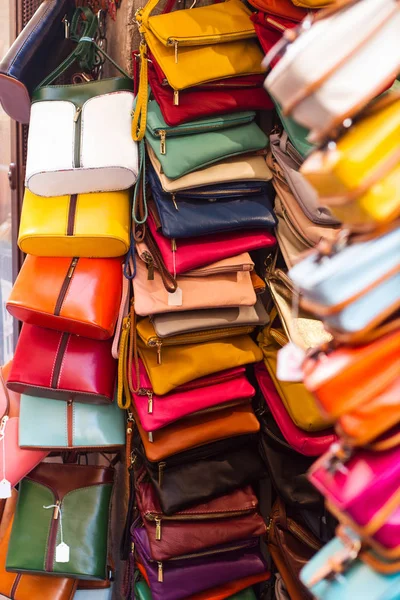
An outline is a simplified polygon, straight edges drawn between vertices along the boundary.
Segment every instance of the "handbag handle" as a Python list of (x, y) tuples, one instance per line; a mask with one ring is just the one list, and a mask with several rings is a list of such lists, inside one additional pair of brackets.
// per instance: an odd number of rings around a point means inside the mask
[(81, 7), (76, 9), (71, 22), (71, 33), (70, 38), (78, 44), (74, 49), (61, 64), (44, 79), (40, 82), (36, 89), (49, 85), (67, 70), (74, 62), (79, 61), (80, 66), (85, 69), (91, 70), (95, 64), (96, 58), (96, 50), (112, 63), (115, 68), (125, 77), (131, 79), (130, 75), (119, 66), (95, 41), (94, 36), (98, 27), (98, 19), (88, 7)]

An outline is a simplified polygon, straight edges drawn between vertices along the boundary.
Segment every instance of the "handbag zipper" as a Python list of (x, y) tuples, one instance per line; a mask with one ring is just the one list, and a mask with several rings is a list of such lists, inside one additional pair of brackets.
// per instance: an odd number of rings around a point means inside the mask
[[(154, 134), (160, 138), (160, 152), (163, 156), (167, 153), (166, 142), (167, 135), (172, 135), (176, 132), (176, 137), (183, 136), (187, 134), (192, 134), (203, 133), (208, 131), (226, 129), (224, 128), (234, 127), (235, 125), (239, 125), (243, 122), (238, 122), (237, 123), (224, 127), (224, 125), (220, 123), (218, 124), (213, 124), (194, 127), (182, 128), (169, 128), (168, 130), (164, 129), (155, 129)], [(245, 119), (243, 123), (247, 122)]]
[(79, 259), (76, 257), (74, 257), (71, 262), (61, 287), (54, 311), (54, 315), (59, 316), (61, 311), (62, 306), (67, 292), (69, 287)]
[(145, 394), (148, 398), (148, 414), (152, 414), (153, 412), (153, 391), (149, 389), (141, 388), (138, 389), (137, 395), (141, 396), (145, 396)]
[(74, 168), (81, 168), (81, 119), (82, 107), (76, 107), (76, 109), (73, 120), (74, 122)]
[[(152, 270), (154, 280), (154, 266), (156, 266), (161, 276), (163, 284), (167, 292), (174, 293), (178, 286), (176, 279), (171, 274), (166, 267), (163, 259), (158, 247), (151, 236), (146, 231), (144, 241), (150, 251), (142, 254), (146, 256), (145, 262), (150, 265), (149, 274), (151, 276), (151, 268)], [(148, 279), (152, 279), (149, 275)]]
[[(247, 29), (245, 32), (241, 31), (234, 33), (227, 34), (199, 36), (192, 38), (182, 38), (179, 40), (175, 38), (167, 38), (167, 46), (173, 46), (174, 48), (175, 63), (178, 64), (178, 48), (179, 44), (186, 46), (192, 46), (205, 45), (222, 42), (226, 42), (240, 40), (254, 37), (254, 32), (250, 31), (246, 36)], [(199, 39), (202, 42), (199, 44)]]
[(255, 511), (255, 505), (246, 509), (239, 509), (235, 511), (230, 511), (210, 513), (181, 515), (177, 514), (170, 516), (165, 515), (161, 513), (145, 512), (144, 517), (149, 521), (155, 522), (156, 525), (155, 540), (160, 542), (162, 538), (162, 521), (173, 521), (178, 520), (182, 521), (205, 520), (213, 520), (231, 517), (237, 517), (246, 515)]
[(73, 400), (69, 399), (67, 402), (67, 438), (68, 447), (72, 448), (73, 446)]
[(50, 388), (57, 389), (58, 385), (58, 381), (64, 356), (69, 339), (70, 334), (65, 332), (62, 334), (60, 342), (58, 347), (57, 354), (54, 364), (53, 372), (50, 384)]
[[(212, 199), (216, 198), (220, 195), (231, 197), (235, 197), (237, 195), (244, 195), (242, 194), (250, 195), (255, 194), (253, 195), (260, 194), (263, 192), (262, 188), (256, 188), (250, 189), (242, 188), (244, 189), (224, 190), (217, 190), (214, 192), (215, 196)], [(192, 192), (188, 191), (181, 194), (184, 197), (209, 196), (214, 193), (211, 191), (204, 191)]]
[(47, 554), (45, 562), (45, 571), (49, 572), (53, 572), (53, 567), (54, 559), (58, 528), (59, 516), (61, 503), (58, 498), (55, 505), (51, 522), (50, 526), (50, 530), (48, 538), (47, 550)]

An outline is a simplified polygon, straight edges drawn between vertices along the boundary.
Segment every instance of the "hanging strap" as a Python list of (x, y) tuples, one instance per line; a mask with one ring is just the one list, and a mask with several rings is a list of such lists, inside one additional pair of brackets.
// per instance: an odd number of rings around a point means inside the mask
[(98, 52), (111, 62), (116, 69), (125, 77), (130, 79), (130, 75), (125, 71), (100, 47), (97, 44), (94, 37), (98, 28), (98, 19), (88, 7), (79, 7), (74, 13), (71, 24), (71, 33), (70, 37), (77, 45), (67, 58), (38, 85), (36, 89), (49, 85), (67, 70), (73, 63), (78, 62), (81, 68), (88, 71), (92, 70), (98, 61)]
[(139, 59), (140, 63), (139, 74), (139, 81), (136, 105), (134, 112), (132, 123), (132, 139), (138, 142), (143, 140), (146, 131), (147, 115), (148, 93), (148, 70), (147, 45), (140, 25), (139, 30), (141, 36), (141, 40), (139, 50)]

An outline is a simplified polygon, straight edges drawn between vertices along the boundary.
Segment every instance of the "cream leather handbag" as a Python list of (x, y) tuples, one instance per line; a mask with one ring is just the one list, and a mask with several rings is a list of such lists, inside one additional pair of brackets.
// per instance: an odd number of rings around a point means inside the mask
[[(308, 139), (313, 143), (322, 141), (347, 119), (351, 118), (369, 102), (391, 84), (400, 71), (400, 46), (399, 41), (400, 19), (400, 3), (396, 0), (359, 0), (337, 4), (343, 8), (330, 8), (315, 18), (308, 17), (303, 23), (299, 37), (287, 47), (286, 52), (269, 74), (265, 82), (266, 89), (282, 105), (283, 113), (292, 117), (311, 131)], [(282, 42), (278, 42), (264, 60), (265, 67), (282, 49)]]

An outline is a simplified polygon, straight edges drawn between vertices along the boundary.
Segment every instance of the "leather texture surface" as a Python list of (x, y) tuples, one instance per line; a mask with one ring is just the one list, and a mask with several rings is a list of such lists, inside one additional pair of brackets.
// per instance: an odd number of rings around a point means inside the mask
[[(20, 411), (20, 394), (7, 389), (6, 383), (11, 367), (11, 362), (0, 368), (0, 421), (7, 417), (4, 430), (4, 437), (0, 449), (1, 479), (9, 480), (12, 488), (40, 462), (47, 456), (48, 452), (41, 450), (29, 450), (20, 448), (18, 435)], [(4, 471), (3, 466), (5, 466), (5, 473)]]
[[(250, 398), (255, 394), (255, 390), (243, 374), (236, 375), (226, 372), (226, 382), (221, 375), (219, 383), (217, 377), (215, 383), (205, 384), (199, 387), (182, 391), (177, 388), (171, 393), (161, 396), (154, 395), (151, 390), (151, 384), (141, 360), (140, 362), (140, 390), (144, 390), (145, 394), (134, 394), (133, 399), (135, 407), (140, 419), (141, 426), (145, 432), (153, 432), (194, 413), (205, 409), (220, 406), (222, 409), (224, 404), (246, 398)], [(146, 391), (151, 394), (151, 413), (149, 409), (149, 396)]]
[(6, 558), (12, 526), (12, 521), (11, 521), (4, 537), (0, 543), (0, 594), (6, 597), (15, 600), (32, 600), (37, 598), (43, 600), (71, 600), (76, 597), (75, 592), (77, 587), (78, 581), (73, 579), (55, 576), (51, 577), (44, 575), (33, 575), (25, 573), (21, 574), (8, 572), (6, 570)]
[(251, 0), (250, 4), (261, 11), (279, 17), (285, 18), (295, 22), (301, 22), (307, 15), (307, 11), (297, 7), (289, 0)]
[(182, 275), (177, 277), (178, 286), (182, 292), (182, 304), (170, 302), (169, 292), (165, 289), (161, 276), (157, 270), (154, 271), (154, 279), (148, 279), (148, 271), (145, 263), (141, 260), (136, 260), (136, 274), (133, 280), (133, 289), (135, 297), (135, 310), (138, 315), (145, 316), (161, 313), (210, 308), (223, 307), (253, 306), (256, 302), (256, 296), (251, 281), (250, 273), (245, 271), (210, 275), (206, 277), (202, 276), (195, 277)]
[(0, 101), (5, 111), (11, 118), (24, 123), (29, 122), (30, 112), (30, 96), (37, 85), (54, 69), (69, 45), (65, 38), (65, 27), (63, 21), (65, 16), (71, 22), (74, 5), (73, 0), (44, 0), (7, 52), (0, 62)]
[[(252, 14), (251, 19), (253, 21), (256, 33), (261, 46), (264, 52), (268, 53), (276, 43), (278, 43), (282, 36), (282, 33), (285, 29), (294, 27), (297, 23), (295, 21), (291, 21), (277, 16), (272, 16), (269, 14), (261, 11)], [(278, 59), (274, 59), (272, 65), (276, 63)]]
[[(385, 575), (374, 570), (365, 563), (358, 559), (353, 562), (341, 578), (324, 579), (309, 587), (314, 597), (318, 600), (335, 600), (339, 597), (343, 600), (352, 600), (358, 596), (365, 597), (372, 596), (378, 600), (396, 600), (400, 592), (400, 573)], [(339, 538), (334, 538), (315, 555), (303, 569), (300, 576), (304, 585), (308, 585), (311, 580), (320, 569), (325, 567), (327, 563), (344, 550), (345, 546)]]
[(265, 401), (276, 421), (280, 429), (286, 440), (294, 450), (308, 456), (318, 456), (327, 451), (331, 444), (337, 440), (337, 437), (332, 429), (322, 430), (321, 433), (306, 433), (294, 424), (283, 403), (275, 387), (272, 379), (263, 363), (258, 363), (255, 368), (256, 377)]
[(145, 449), (147, 458), (151, 461), (159, 461), (172, 455), (218, 440), (248, 434), (257, 433), (259, 429), (259, 423), (252, 410), (250, 400), (240, 400), (236, 406), (225, 408), (221, 404), (220, 409), (208, 414), (193, 415), (180, 422), (173, 423), (153, 433), (153, 442), (149, 441), (148, 436), (142, 428), (136, 412), (133, 408), (137, 426)]
[(71, 209), (71, 196), (60, 196), (50, 199), (34, 195), (26, 188), (24, 198), (19, 231), (18, 244), (23, 252), (37, 256), (56, 257), (115, 257), (124, 255), (129, 247), (130, 218), (129, 199), (128, 191), (97, 194), (86, 194), (78, 195), (75, 212), (70, 233), (68, 227)]
[(110, 405), (97, 405), (29, 396), (23, 394), (21, 400), (19, 430), (19, 443), (20, 447), (37, 448), (65, 449), (86, 448), (96, 450), (104, 448), (108, 450), (125, 445), (125, 431), (124, 414), (115, 402)]
[(263, 354), (249, 336), (243, 335), (220, 341), (193, 344), (164, 348), (162, 364), (157, 366), (157, 353), (139, 343), (139, 351), (155, 393), (160, 395), (165, 394), (177, 387), (195, 379), (223, 370), (241, 366), (261, 360)]
[[(36, 101), (32, 104), (27, 155), (26, 178), (26, 187), (35, 194), (47, 197), (94, 192), (102, 192), (128, 189), (135, 183), (138, 173), (138, 148), (131, 136), (131, 114), (133, 103), (133, 92), (120, 90), (105, 94), (97, 95), (97, 82), (82, 84), (94, 89), (93, 95), (80, 106), (81, 96), (74, 97), (74, 86), (61, 88), (57, 99)], [(129, 90), (131, 85), (130, 80), (124, 80)], [(98, 122), (102, 122), (102, 128), (98, 127)]]
[(250, 252), (262, 248), (272, 248), (276, 242), (275, 237), (267, 231), (259, 230), (253, 230), (221, 233), (208, 238), (180, 238), (176, 245), (176, 251), (172, 252), (170, 239), (164, 236), (161, 231), (157, 231), (157, 226), (153, 215), (149, 214), (147, 225), (155, 242), (160, 251), (167, 269), (172, 273), (182, 274), (188, 271), (211, 264), (224, 259), (236, 256), (245, 252)]
[(25, 260), (16, 280), (7, 303), (7, 309), (13, 316), (26, 323), (96, 339), (108, 339), (113, 335), (120, 305), (122, 292), (122, 273), (121, 260), (117, 258), (100, 259), (78, 259), (38, 257), (29, 254)]
[[(233, 576), (237, 578), (261, 573), (266, 570), (266, 566), (258, 548), (258, 538), (244, 540), (240, 543), (235, 543), (220, 546), (218, 553), (211, 554), (208, 558), (204, 556), (197, 558), (179, 559), (163, 563), (163, 583), (158, 582), (157, 571), (157, 564), (150, 558), (149, 545), (146, 531), (142, 528), (134, 528), (132, 537), (141, 560), (144, 565), (149, 579), (152, 596), (154, 600), (179, 600), (191, 595), (227, 582), (231, 580)], [(183, 567), (187, 576), (183, 581), (181, 576)]]
[(102, 404), (112, 402), (114, 395), (114, 388), (117, 365), (111, 354), (112, 340), (100, 341), (58, 332), (31, 325), (24, 324), (19, 338), (11, 370), (8, 377), (7, 386), (11, 390), (36, 396), (65, 400), (72, 399), (85, 402)]
[[(113, 478), (113, 469), (80, 465), (41, 464), (33, 471), (21, 482), (17, 507), (7, 555), (6, 568), (12, 570), (43, 573), (47, 571), (57, 574), (78, 577), (82, 579), (106, 579), (107, 546), (109, 511)], [(61, 543), (60, 518), (53, 519), (54, 509), (45, 510), (44, 506), (54, 505), (57, 500), (60, 502), (64, 542), (70, 546), (70, 559), (68, 563), (56, 563), (54, 556), (55, 546)]]
[[(193, 553), (215, 546), (265, 534), (267, 526), (257, 511), (258, 500), (250, 487), (236, 490), (230, 494), (180, 512), (176, 516), (166, 517), (162, 512), (153, 487), (150, 483), (140, 483), (137, 489), (137, 500), (142, 519), (148, 535), (151, 557), (159, 562), (175, 557)], [(161, 539), (156, 540), (156, 524), (154, 517), (159, 518)]]

